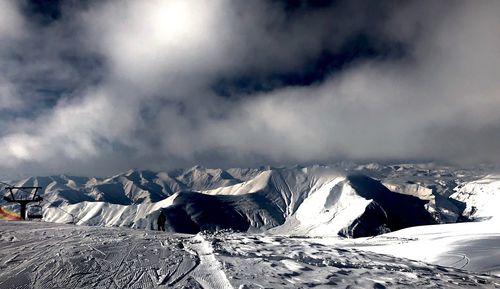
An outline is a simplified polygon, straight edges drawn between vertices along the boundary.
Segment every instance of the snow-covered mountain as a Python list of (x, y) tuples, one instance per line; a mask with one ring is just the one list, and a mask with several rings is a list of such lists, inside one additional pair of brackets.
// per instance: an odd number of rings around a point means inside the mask
[(451, 197), (466, 204), (466, 207), (464, 211), (464, 215), (472, 219), (480, 220), (487, 219), (493, 219), (500, 220), (500, 211), (498, 207), (500, 203), (500, 175), (488, 175), (477, 180), (465, 183), (455, 188), (455, 193)]
[[(41, 186), (43, 190), (39, 193), (48, 202), (55, 205), (80, 203), (86, 201), (92, 202), (99, 201), (108, 203), (125, 205), (158, 202), (179, 191), (188, 190), (204, 190), (226, 186), (241, 182), (240, 178), (247, 178), (254, 175), (257, 170), (232, 169), (230, 173), (220, 169), (208, 169), (197, 166), (186, 170), (179, 170), (171, 172), (154, 172), (146, 170), (132, 170), (107, 178), (95, 178), (68, 176), (64, 175), (43, 177), (30, 177), (22, 180), (5, 182), (14, 186)], [(3, 191), (6, 185), (0, 185)], [(232, 173), (238, 177), (233, 177)]]
[(498, 189), (493, 176), (485, 177), (486, 173), (482, 169), (464, 170), (425, 164), (421, 165), (407, 164), (386, 166), (378, 164), (358, 165), (350, 163), (341, 163), (336, 165), (280, 168), (263, 167), (252, 169), (209, 169), (198, 166), (189, 169), (164, 172), (133, 170), (107, 178), (93, 178), (62, 176), (44, 177), (34, 177), (10, 183), (19, 186), (43, 186), (44, 220), (54, 222), (109, 226), (120, 226), (155, 229), (158, 216), (162, 210), (165, 215), (167, 230), (178, 232), (193, 233), (203, 230), (231, 229), (241, 231), (267, 231), (280, 234), (311, 235), (317, 236), (338, 234), (352, 237), (369, 236), (413, 226), (440, 223), (453, 223), (467, 218), (486, 217), (482, 212), (489, 214), (484, 208)]

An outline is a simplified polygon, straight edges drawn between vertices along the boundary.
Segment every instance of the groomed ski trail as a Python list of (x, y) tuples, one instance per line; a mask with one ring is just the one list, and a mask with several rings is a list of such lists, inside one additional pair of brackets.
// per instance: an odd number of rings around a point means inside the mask
[(212, 247), (208, 241), (204, 238), (202, 234), (196, 234), (186, 246), (187, 251), (197, 256), (200, 262), (190, 275), (205, 289), (233, 289), (233, 288), (224, 272), (220, 263), (215, 257)]

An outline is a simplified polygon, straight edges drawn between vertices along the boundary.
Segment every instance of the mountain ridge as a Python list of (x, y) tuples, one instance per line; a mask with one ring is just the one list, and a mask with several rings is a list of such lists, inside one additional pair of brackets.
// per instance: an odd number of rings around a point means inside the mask
[[(71, 222), (107, 226), (122, 226), (155, 229), (157, 217), (162, 210), (167, 217), (167, 230), (189, 233), (205, 230), (232, 229), (242, 231), (266, 231), (282, 234), (315, 235), (333, 235), (338, 234), (350, 237), (374, 235), (411, 226), (438, 223), (450, 223), (460, 221), (467, 206), (464, 202), (451, 198), (456, 187), (478, 180), (482, 176), (472, 171), (442, 167), (399, 165), (388, 166), (375, 164), (362, 165), (346, 164), (327, 166), (264, 167), (251, 169), (209, 169), (198, 166), (170, 172), (157, 172), (146, 170), (132, 170), (106, 178), (74, 177), (64, 175), (48, 177), (33, 177), (11, 183), (15, 185), (44, 185), (41, 195), (45, 198), (44, 211), (45, 220), (55, 222)], [(404, 212), (414, 212), (418, 217), (413, 219)], [(469, 213), (466, 217), (475, 217)], [(73, 217), (61, 210), (69, 212)]]

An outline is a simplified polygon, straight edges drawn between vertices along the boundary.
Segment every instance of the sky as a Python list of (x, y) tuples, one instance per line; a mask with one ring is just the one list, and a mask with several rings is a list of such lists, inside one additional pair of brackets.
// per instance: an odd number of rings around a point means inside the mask
[(385, 162), (430, 161), (462, 165), (500, 162), (500, 1), (405, 1), (163, 0), (137, 1), (126, 0), (78, 1), (2, 0), (0, 4), (0, 175), (108, 175), (134, 168), (164, 170), (200, 165), (208, 167), (248, 167), (264, 165), (322, 164), (344, 160), (362, 162), (374, 161)]

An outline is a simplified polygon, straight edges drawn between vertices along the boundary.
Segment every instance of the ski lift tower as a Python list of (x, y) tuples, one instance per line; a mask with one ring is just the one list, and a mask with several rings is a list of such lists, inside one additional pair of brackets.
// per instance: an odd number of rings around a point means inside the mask
[[(20, 204), (20, 216), (24, 221), (26, 218), (26, 208), (29, 203), (40, 202), (44, 199), (38, 195), (38, 191), (42, 188), (40, 187), (6, 187), (5, 189), (9, 191), (10, 196), (7, 196), (7, 192), (3, 197), (7, 202), (16, 203)], [(16, 194), (13, 192), (16, 191)]]

